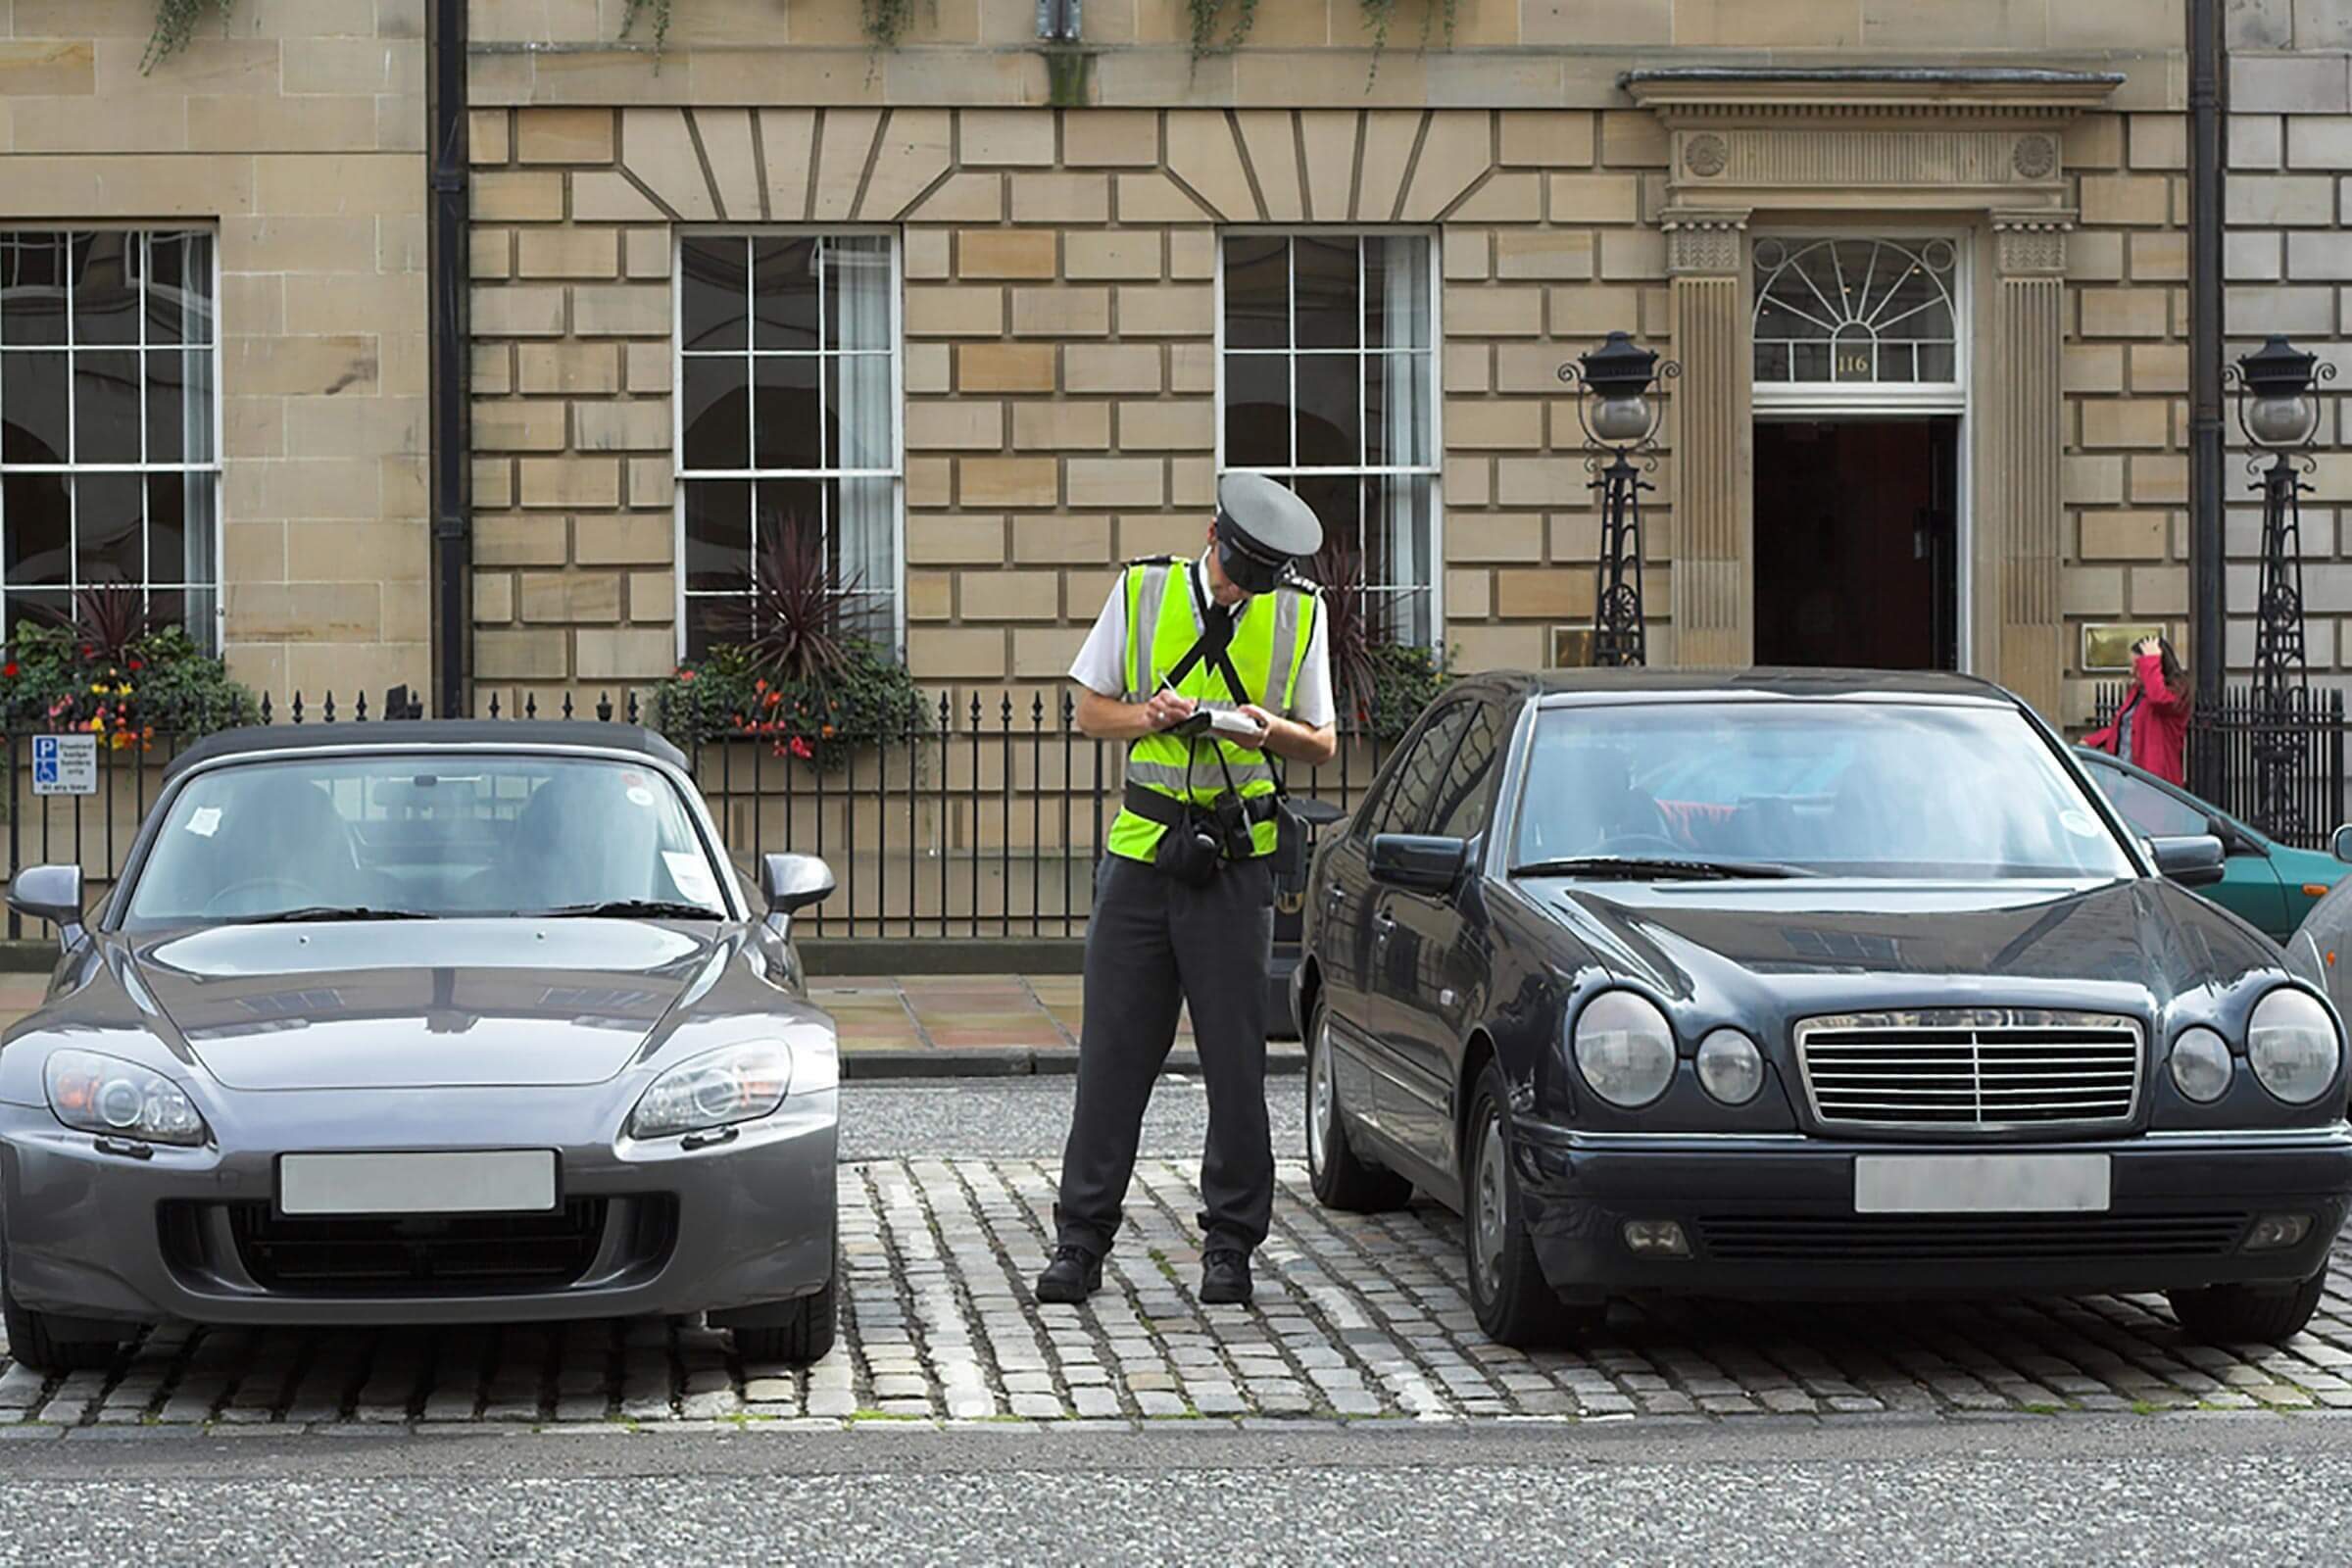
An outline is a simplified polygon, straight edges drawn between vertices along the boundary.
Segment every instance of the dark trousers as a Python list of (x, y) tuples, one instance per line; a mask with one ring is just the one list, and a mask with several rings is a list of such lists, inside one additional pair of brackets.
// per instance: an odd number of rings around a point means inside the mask
[(1073, 1122), (1064, 1154), (1055, 1216), (1059, 1242), (1106, 1254), (1119, 1228), (1146, 1106), (1173, 1041), (1181, 1004), (1189, 1004), (1208, 1101), (1208, 1126), (1200, 1172), (1204, 1249), (1252, 1250), (1265, 1239), (1270, 1223), (1274, 1169), (1265, 1098), (1265, 1008), (1272, 929), (1271, 871), (1266, 859), (1232, 862), (1205, 888), (1190, 888), (1143, 862), (1105, 855), (1098, 873), (1085, 958), (1084, 1012)]

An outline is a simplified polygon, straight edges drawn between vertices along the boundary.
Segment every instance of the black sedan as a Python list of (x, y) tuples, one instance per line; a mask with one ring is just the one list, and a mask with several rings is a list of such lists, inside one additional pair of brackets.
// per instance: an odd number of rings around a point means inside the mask
[(1309, 1154), (1318, 1199), (1348, 1211), (1396, 1207), (1417, 1188), (1461, 1212), (1471, 1297), (1482, 1327), (1506, 1344), (1536, 1343), (1592, 1326), (1612, 1295), (1814, 1298), (2164, 1291), (2190, 1332), (2220, 1341), (2290, 1335), (2313, 1314), (2352, 1187), (2342, 1027), (2333, 1007), (2254, 929), (2183, 889), (2220, 875), (2218, 841), (2139, 839), (2085, 781), (2059, 738), (2006, 692), (1960, 676), (1598, 671), (1469, 680), (1426, 711), (1346, 828), (1326, 835), (1312, 869), (1294, 1001), (1308, 1048)]

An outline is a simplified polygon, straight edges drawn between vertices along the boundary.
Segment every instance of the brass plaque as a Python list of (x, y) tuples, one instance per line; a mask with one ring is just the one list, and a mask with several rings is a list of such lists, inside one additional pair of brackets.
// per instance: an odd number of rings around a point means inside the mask
[(1553, 667), (1566, 668), (1590, 667), (1593, 662), (1594, 629), (1589, 626), (1553, 626), (1552, 631), (1551, 662)]
[(2165, 623), (2105, 623), (2086, 625), (2083, 629), (2082, 666), (2087, 671), (2129, 671), (2132, 667), (2132, 648), (2143, 638), (2169, 636), (2169, 625)]

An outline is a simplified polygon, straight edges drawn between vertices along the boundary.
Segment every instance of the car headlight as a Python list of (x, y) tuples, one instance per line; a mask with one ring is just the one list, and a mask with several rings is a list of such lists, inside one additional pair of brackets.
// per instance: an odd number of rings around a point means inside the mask
[(1636, 1108), (1659, 1098), (1672, 1078), (1676, 1055), (1674, 1036), (1665, 1016), (1654, 1004), (1632, 992), (1609, 991), (1592, 998), (1578, 1014), (1572, 1044), (1578, 1067), (1593, 1092), (1606, 1102), (1625, 1108)]
[(206, 1122), (186, 1095), (173, 1081), (155, 1071), (121, 1058), (74, 1050), (59, 1050), (50, 1055), (45, 1066), (45, 1088), (52, 1112), (68, 1127), (103, 1136), (180, 1146), (198, 1146), (207, 1140)]
[(760, 1118), (777, 1110), (791, 1083), (791, 1051), (780, 1041), (736, 1046), (703, 1054), (665, 1071), (645, 1091), (630, 1117), (628, 1132), (634, 1138), (655, 1138), (712, 1128)]
[(2174, 1043), (2170, 1055), (2170, 1071), (2178, 1090), (2188, 1099), (2202, 1103), (2217, 1101), (2229, 1087), (2232, 1071), (2230, 1053), (2225, 1040), (2212, 1029), (2196, 1027), (2183, 1031)]
[(2254, 1008), (2248, 1027), (2248, 1059), (2259, 1081), (2278, 1099), (2297, 1105), (2317, 1099), (2334, 1079), (2340, 1058), (2340, 1045), (2333, 1020), (2323, 1004), (2307, 993), (2291, 987), (2281, 987), (2269, 993)]
[(1696, 1076), (1709, 1095), (1727, 1105), (1741, 1105), (1755, 1097), (1763, 1083), (1763, 1061), (1757, 1047), (1748, 1037), (1736, 1029), (1722, 1028), (1709, 1033), (1700, 1044), (1695, 1060)]

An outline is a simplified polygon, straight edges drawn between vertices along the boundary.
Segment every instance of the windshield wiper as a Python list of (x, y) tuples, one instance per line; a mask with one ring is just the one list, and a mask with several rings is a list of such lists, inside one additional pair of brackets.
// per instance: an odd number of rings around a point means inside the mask
[(354, 921), (411, 920), (434, 919), (438, 916), (422, 911), (356, 906), (311, 906), (234, 919), (231, 923), (252, 925)]
[(607, 918), (721, 920), (718, 912), (702, 906), (682, 902), (640, 899), (623, 899), (524, 912), (532, 918)]
[(1694, 858), (1599, 856), (1546, 859), (1512, 866), (1511, 876), (1572, 876), (1631, 880), (1699, 880), (1777, 879), (1814, 876), (1820, 874), (1800, 866), (1765, 861), (1728, 861)]

